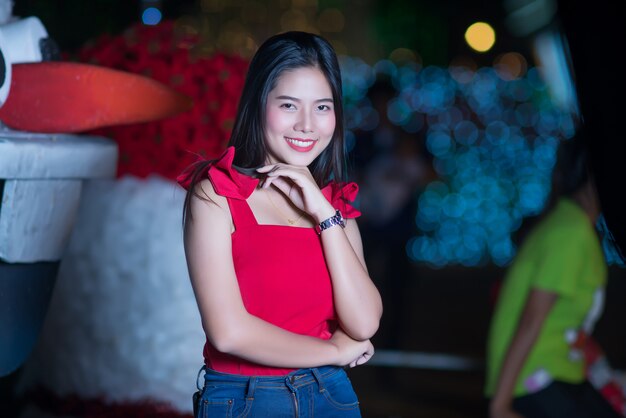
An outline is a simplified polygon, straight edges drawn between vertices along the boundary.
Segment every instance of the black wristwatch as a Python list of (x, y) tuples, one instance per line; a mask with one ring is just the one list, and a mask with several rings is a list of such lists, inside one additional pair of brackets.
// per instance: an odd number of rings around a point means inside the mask
[(345, 220), (339, 210), (336, 210), (335, 215), (332, 216), (321, 222), (317, 225), (314, 228), (318, 235), (323, 231), (333, 226), (338, 225), (345, 229)]

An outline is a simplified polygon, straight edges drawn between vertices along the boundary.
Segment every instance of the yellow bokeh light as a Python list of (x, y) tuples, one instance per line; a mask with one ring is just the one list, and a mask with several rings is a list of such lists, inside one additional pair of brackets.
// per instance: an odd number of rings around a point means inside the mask
[(487, 23), (483, 22), (476, 22), (468, 27), (465, 33), (465, 40), (471, 48), (479, 52), (485, 52), (489, 50), (493, 47), (496, 38), (494, 29)]

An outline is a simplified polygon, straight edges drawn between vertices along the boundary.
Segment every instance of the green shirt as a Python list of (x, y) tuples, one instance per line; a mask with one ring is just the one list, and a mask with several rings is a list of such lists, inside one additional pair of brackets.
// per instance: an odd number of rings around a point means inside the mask
[(606, 283), (607, 269), (600, 243), (593, 225), (584, 211), (572, 201), (563, 197), (541, 223), (531, 232), (506, 275), (492, 319), (488, 339), (486, 396), (492, 396), (495, 391), (503, 360), (518, 324), (530, 290), (534, 288), (556, 293), (559, 297), (546, 318), (539, 335), (523, 366), (514, 391), (516, 397), (540, 390), (553, 380), (577, 383), (584, 381), (584, 364), (581, 350), (576, 347), (574, 340), (584, 334), (591, 334), (593, 326), (602, 309), (603, 290)]

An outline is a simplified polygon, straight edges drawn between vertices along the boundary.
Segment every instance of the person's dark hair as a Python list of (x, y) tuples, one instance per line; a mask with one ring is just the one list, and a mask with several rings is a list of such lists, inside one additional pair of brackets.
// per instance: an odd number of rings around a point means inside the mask
[[(261, 45), (252, 59), (249, 67), (239, 103), (234, 125), (228, 145), (235, 147), (235, 155), (233, 165), (248, 174), (253, 173), (252, 169), (262, 166), (267, 159), (268, 151), (265, 142), (265, 108), (269, 92), (276, 87), (278, 79), (284, 72), (306, 67), (316, 67), (323, 73), (332, 91), (336, 121), (335, 131), (329, 145), (308, 167), (320, 188), (331, 180), (344, 181), (346, 176), (342, 92), (341, 73), (336, 55), (331, 45), (323, 38), (315, 34), (293, 31), (272, 36)], [(190, 214), (190, 202), (194, 192), (195, 185), (204, 178), (204, 174), (211, 161), (203, 161), (191, 167), (191, 183), (188, 190), (183, 209), (183, 223)]]
[(515, 235), (514, 241), (519, 245), (524, 242), (527, 236), (551, 211), (558, 203), (561, 197), (572, 197), (577, 192), (590, 180), (590, 173), (587, 147), (582, 135), (582, 131), (578, 130), (572, 138), (566, 139), (560, 139), (556, 152), (556, 162), (552, 173), (551, 184), (552, 189), (548, 200), (541, 213), (524, 218), (522, 225)]
[(555, 195), (559, 195), (570, 196), (579, 190), (589, 179), (588, 153), (586, 148), (586, 144), (582, 137), (582, 132), (579, 131), (575, 136), (569, 139), (562, 140), (557, 150), (557, 161), (555, 169), (554, 180)]

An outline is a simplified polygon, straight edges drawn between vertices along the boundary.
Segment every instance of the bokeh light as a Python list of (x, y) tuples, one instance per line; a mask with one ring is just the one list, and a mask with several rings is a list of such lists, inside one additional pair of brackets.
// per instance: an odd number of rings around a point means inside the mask
[[(511, 261), (516, 251), (511, 235), (521, 226), (523, 218), (538, 214), (547, 204), (558, 143), (572, 136), (575, 128), (574, 116), (554, 105), (536, 68), (520, 69), (504, 78), (498, 68), (475, 68), (470, 60), (458, 59), (447, 68), (428, 66), (423, 69), (419, 63), (397, 65), (391, 60), (381, 60), (371, 66), (357, 58), (344, 56), (340, 58), (346, 107), (347, 128), (351, 131), (349, 143), (354, 144), (354, 132), (375, 130), (382, 116), (424, 143), (427, 152), (431, 154), (433, 167), (440, 178), (430, 183), (416, 198), (418, 205), (415, 221), (418, 234), (407, 242), (406, 251), (411, 260), (437, 267), (455, 264), (474, 266), (490, 262), (503, 266)], [(378, 115), (366, 94), (377, 77), (388, 78), (396, 94), (387, 101), (386, 115)]]
[(148, 7), (143, 11), (142, 16), (142, 23), (146, 25), (157, 25), (162, 19), (162, 13), (158, 8), (154, 7)]
[(487, 22), (476, 22), (468, 27), (465, 33), (465, 40), (470, 47), (476, 51), (481, 52), (489, 51), (495, 43), (496, 37), (494, 29)]
[(494, 61), (494, 68), (499, 76), (503, 79), (509, 81), (522, 77), (526, 73), (527, 67), (527, 62), (523, 55), (516, 52), (508, 52), (497, 57)]

